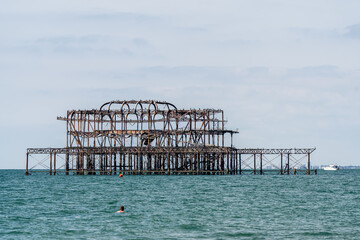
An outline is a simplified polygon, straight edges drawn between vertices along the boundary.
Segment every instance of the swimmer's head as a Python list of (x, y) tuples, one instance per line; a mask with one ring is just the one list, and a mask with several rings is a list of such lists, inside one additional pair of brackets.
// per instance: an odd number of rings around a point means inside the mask
[(124, 211), (124, 206), (121, 206), (120, 209), (120, 211)]

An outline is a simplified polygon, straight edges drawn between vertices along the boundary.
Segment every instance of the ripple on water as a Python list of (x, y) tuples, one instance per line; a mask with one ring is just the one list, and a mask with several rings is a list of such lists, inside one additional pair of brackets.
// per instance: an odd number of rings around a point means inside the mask
[[(360, 233), (358, 222), (360, 215), (360, 171), (345, 171), (332, 174), (326, 173), (308, 176), (258, 176), (125, 176), (121, 178), (114, 176), (51, 176), (43, 174), (24, 177), (23, 171), (0, 170), (0, 238), (18, 239), (39, 238), (65, 238), (76, 239), (80, 238), (103, 239), (247, 239), (282, 239), (286, 238), (303, 239), (355, 239)], [(115, 213), (121, 205), (125, 205), (125, 213)]]

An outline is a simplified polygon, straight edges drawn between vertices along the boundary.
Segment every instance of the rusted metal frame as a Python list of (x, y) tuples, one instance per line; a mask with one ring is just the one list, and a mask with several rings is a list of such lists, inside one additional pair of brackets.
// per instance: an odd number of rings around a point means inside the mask
[(166, 121), (163, 123), (168, 126), (167, 127), (167, 128), (164, 126), (165, 129), (167, 129), (166, 134), (167, 140), (166, 146), (168, 147), (173, 146), (173, 142), (170, 136), (172, 136), (170, 128), (172, 128), (172, 126), (170, 124), (169, 112), (167, 112), (166, 115)]
[(235, 153), (233, 152), (232, 154), (234, 159), (233, 162), (234, 160), (233, 174), (237, 174), (238, 170), (238, 160), (236, 152)]
[(200, 174), (201, 166), (201, 156), (199, 152), (196, 152), (196, 156), (197, 168), (196, 174), (199, 175)]
[[(98, 147), (94, 147), (86, 148), (88, 147), (80, 148), (75, 147), (69, 148), (29, 148), (28, 147), (27, 152), (33, 154), (48, 154), (51, 152), (61, 153), (64, 154), (68, 152), (74, 154), (78, 153), (79, 152), (92, 152), (94, 153), (105, 152), (109, 153), (115, 151), (120, 151), (133, 152), (138, 150), (139, 148), (135, 146), (131, 147), (126, 147), (120, 146), (118, 147), (106, 148)], [(213, 147), (205, 146), (207, 147), (180, 147), (176, 148), (168, 147), (152, 147), (151, 149), (144, 147), (139, 149), (147, 150), (146, 151), (156, 152), (161, 151), (159, 152), (169, 151), (169, 149), (172, 151), (178, 151), (176, 150), (188, 152), (195, 151), (199, 151), (199, 148), (202, 152), (211, 151), (229, 151), (233, 150), (232, 148), (228, 147), (223, 148)]]
[[(189, 117), (188, 125), (189, 127), (189, 134), (188, 139), (186, 139), (188, 143), (188, 145), (190, 145), (192, 132), (192, 114), (190, 110)], [(186, 130), (185, 128), (184, 130)]]
[(232, 175), (237, 174), (237, 156), (236, 151), (233, 151), (231, 152), (233, 165), (232, 170), (232, 174), (234, 174)]
[[(103, 111), (101, 112), (97, 112), (90, 115), (95, 115), (108, 114), (109, 112), (107, 111)], [(58, 117), (57, 120), (65, 121), (68, 119), (65, 117)], [(97, 123), (100, 120), (91, 120), (90, 118), (89, 122)], [(128, 123), (136, 123), (136, 120), (128, 120)], [(110, 112), (115, 114), (120, 114), (120, 111), (113, 111), (115, 112)], [(135, 113), (132, 111), (123, 111), (123, 113)], [(104, 119), (104, 123), (109, 123), (112, 121)], [(163, 119), (156, 119), (155, 122), (159, 122), (163, 121)], [(157, 113), (165, 113), (169, 111), (167, 111), (157, 111)], [(170, 121), (173, 122), (176, 120), (172, 118), (171, 117)], [(179, 117), (179, 119), (186, 120), (186, 118), (183, 118)], [(122, 121), (120, 120), (115, 121), (118, 123), (119, 123)], [(151, 120), (146, 120), (145, 123)], [(75, 112), (77, 113), (79, 111), (74, 111), (75, 114)], [(172, 113), (172, 111), (169, 112)], [(150, 111), (153, 112), (155, 111)]]
[(239, 173), (241, 176), (242, 172), (242, 157), (241, 159), (242, 154), (241, 153), (237, 155), (239, 155)]
[(57, 165), (56, 167), (56, 153), (53, 153), (54, 157), (53, 162), (53, 173), (55, 176), (57, 172), (56, 169)]
[[(101, 128), (102, 121), (101, 123), (102, 116), (100, 114), (96, 114), (95, 116), (94, 114), (94, 118), (98, 119), (97, 120), (96, 124), (95, 122), (94, 125), (95, 129), (97, 129), (99, 131)], [(96, 147), (96, 142), (100, 148), (102, 146), (101, 135), (97, 134), (99, 135), (97, 135), (94, 137), (96, 140), (94, 147), (95, 145)]]
[[(73, 144), (75, 140), (76, 141), (79, 147), (80, 145), (81, 147), (81, 142), (78, 131), (77, 130), (77, 134), (73, 135), (70, 135), (70, 140), (71, 138), (70, 144), (70, 148)], [(74, 123), (72, 117), (73, 119), (74, 114), (72, 113), (71, 112), (70, 127), (73, 127), (71, 128), (75, 130), (73, 131), (76, 131), (76, 127)]]
[[(186, 130), (187, 129), (189, 128), (190, 130), (190, 121), (187, 121), (186, 125), (185, 126), (181, 131), (181, 136), (180, 141), (183, 141), (181, 142), (186, 143), (185, 146), (187, 145), (189, 141), (187, 139), (187, 135), (185, 134)], [(185, 123), (184, 121), (181, 122)]]
[(67, 111), (66, 126), (66, 147), (69, 147), (69, 141), (70, 143), (69, 139), (70, 135), (69, 137), (69, 123), (70, 125), (69, 120), (69, 111)]
[[(200, 170), (200, 174), (202, 172), (206, 173), (204, 172), (209, 172), (210, 170), (210, 172), (214, 170), (213, 168), (209, 169), (208, 168), (205, 170)], [(170, 166), (170, 171), (172, 172), (176, 171), (173, 169), (172, 170)], [(211, 161), (213, 157), (210, 157), (210, 159)], [(290, 167), (291, 169), (291, 164)], [(229, 170), (231, 170), (230, 168)], [(177, 152), (176, 151), (176, 153), (177, 153)], [(211, 152), (211, 154), (212, 154), (212, 153)], [(206, 157), (206, 156), (205, 155), (205, 157)], [(171, 157), (170, 158), (171, 160)], [(188, 165), (188, 164), (187, 163), (187, 165)], [(203, 168), (202, 167), (202, 169), (203, 169)], [(100, 170), (101, 170), (101, 169), (100, 168)], [(187, 168), (187, 170), (188, 170), (188, 169)], [(106, 171), (106, 170), (105, 169), (105, 171)], [(145, 171), (145, 170), (144, 169), (144, 171)]]
[[(78, 140), (79, 138), (78, 145), (81, 147), (83, 147), (82, 140), (80, 136), (81, 130), (81, 125), (80, 127), (81, 123), (79, 115), (80, 117), (81, 113), (82, 112), (76, 112), (75, 117), (76, 117), (75, 120), (76, 118), (75, 123), (76, 123), (77, 123), (77, 134)], [(76, 124), (75, 125), (75, 129), (76, 128)]]
[(289, 176), (290, 172), (290, 154), (292, 153), (287, 153), (287, 173)]
[[(169, 115), (170, 115), (170, 112), (168, 112), (167, 115), (167, 120), (169, 128), (168, 127), (169, 135), (170, 140), (171, 138), (171, 146), (176, 146), (176, 142), (173, 137), (170, 137), (171, 136), (175, 136), (175, 138), (178, 132), (178, 123), (179, 122), (175, 121), (175, 129), (172, 123), (171, 118)], [(174, 143), (175, 141), (175, 145)]]
[(50, 169), (49, 174), (52, 175), (52, 170), (53, 172), (52, 167), (52, 152), (50, 152), (50, 156), (49, 161), (50, 159), (49, 166), (50, 166), (49, 169), (49, 171)]
[(27, 151), (26, 156), (26, 170), (25, 175), (29, 175), (29, 154)]
[(263, 154), (263, 159), (262, 159), (264, 164), (262, 165), (265, 166), (268, 164), (271, 165), (271, 166), (276, 168), (276, 169), (280, 170), (280, 169), (277, 165), (273, 164), (273, 161), (279, 157), (281, 155), (277, 154), (276, 154), (274, 158), (270, 159), (272, 160), (267, 159), (266, 154)]
[[(207, 127), (208, 131), (212, 130), (211, 129), (211, 122), (210, 115), (210, 111), (208, 111), (206, 115)], [(208, 137), (208, 145), (212, 144), (211, 143), (211, 134), (209, 133), (207, 133)]]
[(295, 154), (309, 154), (315, 151), (317, 149), (315, 148), (305, 148), (307, 149), (301, 148), (295, 148), (293, 149)]
[[(162, 113), (160, 115), (160, 113), (155, 111), (151, 114), (150, 109), (148, 113), (149, 115), (152, 121), (149, 121), (148, 124), (148, 130), (149, 132), (153, 132), (155, 136), (154, 141), (155, 139), (155, 146), (160, 146), (162, 143), (162, 136), (157, 134), (156, 132), (157, 130), (156, 123), (156, 119), (158, 115), (163, 116)], [(163, 121), (163, 117), (161, 119), (161, 124)], [(161, 131), (160, 128), (159, 131)], [(162, 128), (164, 127), (163, 125)]]
[(193, 116), (194, 122), (194, 127), (195, 131), (191, 134), (193, 141), (194, 144), (197, 144), (198, 135), (197, 132), (198, 134), (197, 123), (198, 119), (197, 116), (197, 112), (193, 110), (192, 109), (191, 114), (195, 115)]
[(212, 130), (213, 130), (212, 135), (212, 145), (216, 146), (215, 145), (215, 113), (213, 110), (212, 115), (213, 115), (212, 122), (213, 123)]
[(257, 154), (255, 153), (252, 155), (254, 156), (253, 163), (254, 166), (253, 171), (254, 176), (256, 173), (256, 166)]
[[(181, 154), (183, 168), (187, 170), (191, 168), (192, 152), (197, 153), (199, 157), (197, 162), (202, 166), (197, 170), (200, 172), (210, 172), (215, 170), (215, 158), (217, 152), (226, 156), (226, 171), (231, 174), (238, 169), (238, 162), (236, 150), (232, 148), (221, 149), (219, 148), (207, 148), (206, 144), (215, 146), (215, 136), (217, 136), (217, 147), (219, 144), (219, 137), (221, 134), (223, 141), (227, 132), (233, 135), (234, 131), (225, 131), (224, 127), (223, 110), (218, 110), (222, 115), (222, 120), (223, 130), (219, 131), (215, 129), (215, 122), (220, 123), (220, 120), (215, 119), (216, 114), (215, 110), (209, 109), (201, 110), (179, 111), (179, 113), (170, 110), (170, 108), (167, 104), (167, 110), (163, 112), (163, 118), (158, 120), (163, 122), (163, 133), (159, 132), (159, 136), (155, 138), (163, 140), (156, 146), (160, 147), (147, 151), (157, 153), (163, 157), (160, 159), (160, 169), (165, 169), (169, 172), (174, 172), (179, 165), (174, 162), (178, 159), (177, 154)], [(124, 149), (124, 157), (129, 156), (129, 160), (131, 168), (130, 170), (140, 169), (141, 172), (144, 166), (143, 155), (146, 151), (139, 147), (139, 142), (140, 136), (137, 132), (136, 134), (129, 134), (130, 140), (130, 148), (124, 140)], [(103, 150), (102, 157), (105, 155), (110, 157), (110, 169), (111, 171), (112, 158), (114, 155), (111, 151), (115, 151), (115, 157), (118, 150), (116, 147), (116, 140), (111, 138), (110, 134), (96, 135), (94, 127), (94, 139), (103, 139), (99, 147), (107, 147)], [(127, 124), (131, 122), (137, 124), (137, 131), (139, 128), (139, 124), (141, 124), (140, 129), (143, 130), (142, 125), (144, 121), (142, 117), (142, 110), (137, 109), (137, 104), (134, 109), (130, 108), (129, 104), (123, 102), (120, 110), (125, 112), (127, 117), (130, 114), (135, 114), (138, 119), (133, 121), (126, 118), (120, 120), (124, 126), (123, 130), (127, 128)], [(116, 125), (116, 115), (112, 114), (110, 110), (111, 104), (109, 104), (107, 112), (101, 111), (96, 111), (97, 114), (109, 116), (109, 121), (105, 118), (99, 119), (97, 124), (101, 124), (101, 132), (109, 128), (114, 131), (118, 131)], [(81, 134), (83, 141), (81, 145), (85, 145), (85, 140), (90, 138), (90, 135), (86, 133), (86, 129), (84, 123), (88, 120), (88, 132), (90, 132), (90, 117), (86, 116), (87, 112), (83, 111), (76, 114), (76, 119), (78, 126), (78, 134)], [(184, 132), (178, 133), (178, 124), (180, 120), (187, 124), (185, 129), (189, 128), (189, 132)], [(256, 164), (256, 156), (257, 152), (262, 154), (266, 151), (273, 151), (272, 154), (277, 153), (272, 149), (253, 149), (255, 158), (253, 163)], [(196, 117), (198, 112), (202, 121), (202, 127), (198, 131), (197, 127), (193, 128), (192, 123), (196, 125), (197, 121)], [(149, 112), (156, 114), (158, 110), (158, 104), (149, 103)], [(194, 142), (194, 136), (200, 143), (202, 139), (205, 148), (199, 149), (199, 146), (191, 146), (191, 142)], [(97, 152), (96, 148), (89, 149), (89, 141), (87, 141), (87, 149), (78, 150), (76, 154), (83, 154), (88, 151)], [(178, 147), (181, 137), (185, 140), (184, 149)], [(190, 113), (189, 118), (184, 117), (180, 118), (179, 117), (173, 118), (173, 116), (178, 116), (184, 113)], [(150, 124), (154, 124), (156, 118), (148, 118)], [(176, 127), (175, 131), (171, 121), (176, 122)], [(110, 126), (105, 129), (104, 124), (109, 122)], [(140, 162), (132, 162), (135, 157), (139, 160), (140, 157)], [(83, 161), (78, 160), (77, 165), (83, 163)], [(74, 135), (72, 140), (76, 141), (76, 135)], [(133, 145), (133, 139), (138, 141)], [(71, 148), (77, 145), (70, 144)], [(191, 118), (194, 114), (195, 121)], [(153, 105), (155, 110), (150, 109)], [(124, 133), (121, 137), (125, 139)], [(94, 121), (97, 120), (94, 114)], [(294, 151), (304, 151), (295, 149)], [(126, 106), (127, 110), (122, 108)], [(139, 122), (139, 114), (141, 118)], [(111, 117), (115, 115), (115, 119)], [(69, 123), (74, 125), (74, 122)], [(164, 157), (167, 153), (167, 158)], [(117, 162), (114, 162), (115, 167)], [(219, 166), (221, 169), (221, 162)], [(256, 172), (256, 165), (254, 169)], [(242, 160), (240, 159), (239, 165)], [(165, 162), (166, 158), (168, 162)]]
[(245, 159), (241, 158), (241, 164), (242, 166), (245, 165), (245, 168), (242, 167), (242, 170), (244, 170), (248, 169), (253, 172), (254, 171), (253, 164), (251, 167), (251, 163), (249, 163), (251, 159), (252, 164), (254, 160), (254, 154), (247, 154), (239, 153), (239, 155), (248, 155)]
[[(309, 155), (305, 154), (294, 154), (290, 156), (290, 160), (292, 160), (293, 164), (290, 169), (292, 168), (293, 169), (299, 165), (303, 159), (304, 159)], [(293, 155), (304, 155), (299, 159), (295, 158)]]
[(166, 139), (165, 135), (167, 135), (166, 131), (167, 131), (166, 127), (166, 123), (167, 119), (166, 121), (164, 114), (163, 117), (164, 117), (163, 124), (163, 128), (164, 134), (160, 135), (159, 140), (161, 146), (164, 145)]
[(291, 154), (305, 154), (313, 152), (316, 148), (308, 149), (265, 149), (261, 148), (263, 149), (237, 149), (237, 151), (242, 153), (249, 154), (254, 154), (252, 153), (261, 154), (259, 153), (268, 154), (278, 154), (282, 153), (286, 154), (290, 153)]
[[(48, 161), (48, 154), (46, 154), (43, 159), (42, 159), (38, 161), (37, 162), (36, 164), (29, 169), (29, 172), (39, 165), (46, 169), (50, 167), (44, 163)], [(31, 159), (29, 158), (33, 158), (35, 159), (30, 152), (29, 154), (28, 152), (29, 160)]]
[(113, 101), (105, 103), (100, 107), (100, 109), (101, 111), (103, 107), (107, 105), (109, 105), (108, 108), (109, 111), (112, 104), (121, 104), (121, 109), (124, 104), (128, 105), (131, 104), (137, 104), (135, 105), (142, 104), (146, 104), (153, 105), (156, 110), (160, 107), (157, 106), (161, 105), (165, 105), (170, 111), (170, 106), (174, 109), (176, 110), (177, 108), (172, 104), (167, 102), (153, 101), (142, 101), (144, 100), (138, 101), (133, 100), (129, 101), (120, 101), (116, 100), (118, 101)]
[(221, 111), (222, 117), (222, 147), (224, 147), (225, 139), (224, 132), (225, 128), (224, 123), (224, 113), (225, 112)]

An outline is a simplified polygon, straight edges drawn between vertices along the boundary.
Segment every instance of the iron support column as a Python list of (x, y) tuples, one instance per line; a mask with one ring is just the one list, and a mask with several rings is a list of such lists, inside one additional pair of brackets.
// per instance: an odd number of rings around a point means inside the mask
[(288, 153), (287, 156), (287, 173), (289, 176), (290, 172), (290, 153)]
[(256, 174), (256, 154), (254, 154), (254, 161), (253, 165), (254, 163), (254, 168), (253, 173)]
[(280, 155), (281, 157), (281, 159), (280, 172), (282, 176), (284, 172), (283, 171), (283, 153), (281, 153)]
[(50, 152), (50, 175), (52, 175), (52, 152)]
[(29, 175), (28, 168), (28, 162), (29, 154), (27, 151), (26, 156), (26, 171), (25, 175)]

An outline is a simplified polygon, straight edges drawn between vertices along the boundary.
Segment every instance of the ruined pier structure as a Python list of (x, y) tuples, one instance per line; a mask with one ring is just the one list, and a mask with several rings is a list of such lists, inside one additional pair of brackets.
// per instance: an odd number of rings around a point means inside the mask
[(50, 174), (69, 173), (93, 175), (98, 174), (239, 174), (247, 173), (260, 174), (271, 171), (281, 174), (304, 173), (310, 174), (310, 155), (316, 148), (274, 149), (238, 149), (233, 146), (233, 136), (239, 132), (226, 129), (223, 110), (209, 109), (177, 109), (172, 103), (155, 101), (113, 101), (103, 104), (100, 109), (86, 110), (74, 110), (68, 111), (66, 117), (58, 117), (58, 120), (66, 121), (66, 148), (28, 148), (26, 155), (26, 174), (38, 171), (46, 171)]

